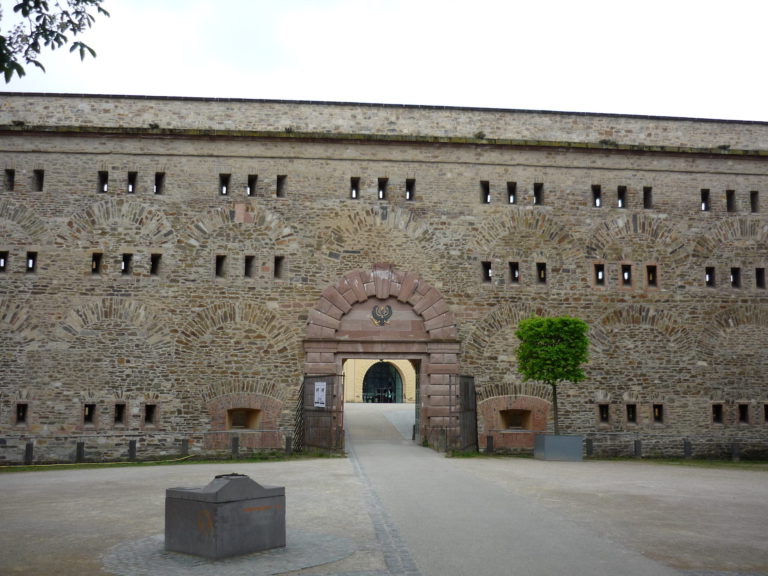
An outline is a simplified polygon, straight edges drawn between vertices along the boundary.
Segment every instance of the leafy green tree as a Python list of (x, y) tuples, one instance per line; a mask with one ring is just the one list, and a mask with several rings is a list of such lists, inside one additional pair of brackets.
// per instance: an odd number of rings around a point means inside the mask
[[(6, 83), (10, 82), (15, 72), (20, 78), (26, 74), (22, 62), (35, 65), (45, 71), (44, 67), (38, 59), (41, 51), (45, 46), (53, 50), (69, 43), (70, 39), (68, 35), (75, 36), (90, 28), (95, 19), (92, 10), (109, 17), (108, 12), (100, 6), (104, 0), (56, 0), (52, 2), (47, 0), (16, 0), (13, 6), (13, 11), (22, 17), (22, 21), (0, 35), (0, 64)], [(96, 53), (92, 48), (80, 41), (73, 41), (69, 52), (78, 51), (82, 61), (87, 53), (95, 57)], [(3, 15), (0, 6), (0, 21)]]
[(518, 367), (524, 381), (533, 380), (545, 382), (552, 387), (554, 422), (554, 433), (559, 434), (557, 387), (561, 381), (578, 382), (586, 377), (580, 365), (587, 361), (589, 341), (587, 337), (588, 325), (581, 319), (569, 317), (531, 317), (520, 322), (516, 334), (520, 341), (517, 353)]

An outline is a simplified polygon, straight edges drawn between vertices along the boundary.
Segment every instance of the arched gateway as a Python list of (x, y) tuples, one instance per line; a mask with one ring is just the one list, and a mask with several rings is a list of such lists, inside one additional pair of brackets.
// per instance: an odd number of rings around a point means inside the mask
[[(303, 410), (304, 416), (304, 440), (307, 445), (326, 445), (339, 448), (343, 423), (343, 398), (339, 377), (345, 360), (354, 358), (407, 359), (413, 364), (417, 375), (416, 416), (418, 440), (437, 445), (440, 432), (453, 430), (459, 427), (459, 417), (452, 413), (452, 379), (459, 374), (459, 342), (454, 317), (440, 292), (416, 273), (399, 271), (390, 264), (377, 264), (369, 271), (356, 270), (345, 274), (337, 284), (326, 289), (309, 316), (304, 346), (305, 358), (304, 366), (305, 386)], [(313, 412), (316, 392), (321, 394), (325, 390), (325, 397), (316, 400), (322, 413)]]

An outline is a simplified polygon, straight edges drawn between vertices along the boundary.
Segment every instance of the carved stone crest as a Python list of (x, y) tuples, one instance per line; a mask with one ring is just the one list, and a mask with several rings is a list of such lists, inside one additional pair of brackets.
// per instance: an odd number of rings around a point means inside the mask
[(371, 320), (375, 325), (380, 326), (384, 326), (389, 323), (391, 318), (393, 315), (393, 308), (389, 305), (375, 305), (372, 310), (371, 315)]

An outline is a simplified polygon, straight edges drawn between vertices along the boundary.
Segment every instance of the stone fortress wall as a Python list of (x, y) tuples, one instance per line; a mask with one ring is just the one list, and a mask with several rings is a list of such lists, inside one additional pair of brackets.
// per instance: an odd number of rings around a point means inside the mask
[(768, 124), (606, 115), (327, 103), (15, 94), (0, 95), (0, 362), (0, 460), (19, 463), (31, 443), (35, 461), (72, 460), (78, 451), (93, 459), (147, 457), (226, 452), (234, 429), (244, 450), (280, 447), (293, 432), (299, 386), (312, 360), (304, 345), (324, 294), (355, 270), (368, 275), (384, 262), (399, 274), (413, 273), (438, 292), (456, 324), (455, 368), (439, 369), (433, 354), (421, 392), (435, 404), (421, 418), (438, 426), (447, 417), (438, 400), (445, 388), (437, 373), (456, 371), (476, 378), (479, 437), (493, 436), (497, 447), (516, 450), (549, 421), (549, 391), (541, 384), (521, 382), (515, 366), (516, 324), (531, 314), (580, 316), (590, 324), (591, 354), (586, 381), (560, 389), (562, 430), (586, 435), (598, 455), (628, 454), (639, 438), (645, 453), (680, 455), (686, 438), (697, 455), (726, 454), (736, 442), (745, 456), (767, 453), (768, 393), (763, 376), (768, 366), (767, 234)]

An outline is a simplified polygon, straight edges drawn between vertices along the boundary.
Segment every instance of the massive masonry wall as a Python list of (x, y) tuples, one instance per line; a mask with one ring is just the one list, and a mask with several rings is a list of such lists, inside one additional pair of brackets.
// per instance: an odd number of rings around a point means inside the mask
[(31, 442), (35, 461), (73, 459), (79, 444), (87, 458), (128, 458), (131, 439), (142, 456), (227, 450), (233, 423), (244, 418), (242, 448), (279, 447), (292, 432), (309, 323), (323, 293), (352, 271), (369, 272), (382, 262), (417, 275), (439, 292), (455, 319), (460, 344), (459, 371), (476, 377), (480, 436), (495, 435), (497, 447), (522, 430), (507, 431), (509, 410), (530, 411), (534, 428), (549, 417), (549, 390), (537, 383), (522, 383), (515, 367), (516, 324), (530, 314), (582, 316), (590, 325), (591, 355), (586, 381), (560, 390), (562, 428), (587, 435), (598, 454), (625, 454), (641, 438), (645, 453), (680, 454), (686, 438), (697, 455), (725, 453), (737, 442), (743, 454), (768, 453), (767, 312), (768, 221), (764, 202), (768, 184), (768, 124), (557, 113), (370, 105), (186, 99), (5, 94), (0, 97), (0, 379), (0, 460), (19, 462)]

